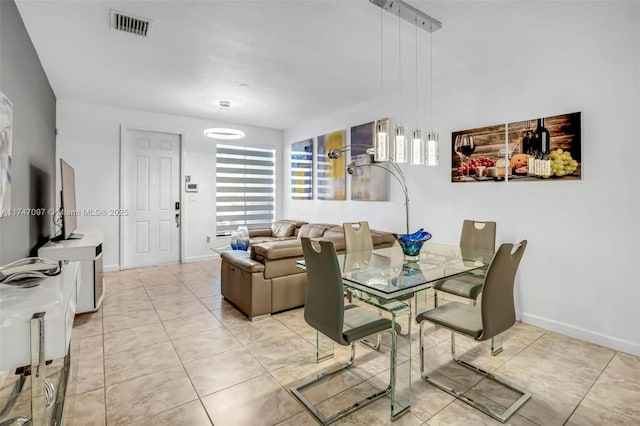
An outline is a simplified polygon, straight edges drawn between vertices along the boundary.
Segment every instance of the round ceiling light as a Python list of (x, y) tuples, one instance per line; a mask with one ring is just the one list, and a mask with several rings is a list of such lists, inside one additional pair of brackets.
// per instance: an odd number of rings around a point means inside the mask
[(241, 139), (245, 137), (245, 133), (241, 130), (229, 128), (209, 128), (204, 130), (204, 136), (209, 138), (221, 140), (236, 140)]

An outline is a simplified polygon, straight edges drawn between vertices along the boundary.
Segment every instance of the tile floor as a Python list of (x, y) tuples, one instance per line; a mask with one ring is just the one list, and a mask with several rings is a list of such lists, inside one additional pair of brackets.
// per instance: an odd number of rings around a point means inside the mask
[[(72, 367), (65, 414), (67, 425), (252, 425), (315, 425), (314, 420), (288, 391), (292, 384), (348, 358), (348, 348), (338, 347), (335, 359), (316, 364), (314, 360), (315, 332), (304, 321), (302, 308), (282, 313), (253, 323), (220, 297), (219, 262), (210, 261), (109, 273), (105, 275), (107, 292), (102, 308), (96, 313), (76, 316), (72, 338)], [(463, 338), (457, 338), (459, 355), (533, 392), (533, 398), (507, 423), (515, 425), (566, 425), (640, 424), (640, 358), (519, 323), (506, 333), (503, 353), (496, 357), (490, 356), (487, 343), (479, 344)], [(340, 409), (388, 382), (388, 346), (379, 353), (358, 344), (355, 368), (305, 392), (325, 413)], [(500, 424), (420, 380), (418, 355), (414, 355), (412, 377), (413, 406), (410, 412), (392, 424), (399, 425)], [(510, 404), (511, 394), (475, 377), (449, 360), (449, 333), (432, 329), (426, 340), (427, 365), (434, 375), (477, 396), (480, 391), (486, 403), (495, 406)], [(337, 423), (355, 425), (390, 425), (388, 399), (381, 399)], [(0, 372), (0, 407), (6, 401), (16, 375)], [(28, 382), (11, 415), (28, 412)], [(49, 370), (54, 374), (60, 368), (54, 363)]]

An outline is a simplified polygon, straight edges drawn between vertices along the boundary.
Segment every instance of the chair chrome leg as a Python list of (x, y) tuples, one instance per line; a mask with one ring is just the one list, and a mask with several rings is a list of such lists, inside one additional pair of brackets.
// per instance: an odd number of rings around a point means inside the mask
[(374, 350), (378, 351), (380, 349), (382, 341), (381, 334), (377, 334), (377, 340), (375, 344), (366, 339), (361, 340), (360, 343), (361, 343), (369, 347)]
[(434, 288), (434, 307), (438, 307), (438, 293)]
[(328, 425), (344, 417), (358, 409), (367, 405), (385, 396), (391, 392), (391, 382), (386, 388), (375, 393), (328, 417), (326, 417), (302, 394), (302, 390), (332, 375), (349, 368), (353, 363), (355, 356), (355, 341), (351, 345), (351, 355), (348, 362), (335, 368), (317, 375), (290, 389), (293, 394), (310, 412), (316, 419), (324, 425)]
[(502, 335), (498, 335), (491, 338), (491, 352), (492, 356), (495, 356), (499, 354), (503, 351), (503, 340)]
[(424, 352), (423, 322), (420, 323), (420, 372), (423, 379), (429, 383), (466, 403), (503, 423), (504, 423), (531, 397), (531, 393), (518, 388), (511, 384), (478, 367), (455, 357), (455, 333), (452, 332), (451, 339), (451, 347), (452, 357), (455, 362), (464, 367), (482, 375), (487, 378), (496, 382), (521, 395), (515, 402), (502, 413), (497, 412), (464, 394), (433, 379), (428, 376), (425, 371)]

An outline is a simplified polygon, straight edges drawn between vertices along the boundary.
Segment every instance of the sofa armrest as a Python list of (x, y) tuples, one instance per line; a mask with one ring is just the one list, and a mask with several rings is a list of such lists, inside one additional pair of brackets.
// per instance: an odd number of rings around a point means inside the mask
[(220, 255), (222, 260), (238, 267), (250, 273), (263, 272), (265, 268), (264, 264), (259, 262), (252, 259), (246, 251), (238, 250), (234, 250), (232, 251), (224, 252)]

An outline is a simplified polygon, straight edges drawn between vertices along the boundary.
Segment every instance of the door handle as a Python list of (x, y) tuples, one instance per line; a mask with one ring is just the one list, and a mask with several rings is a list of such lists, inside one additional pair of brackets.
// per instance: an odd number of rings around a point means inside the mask
[(180, 213), (176, 213), (175, 215), (175, 219), (177, 227), (180, 227), (181, 222)]

